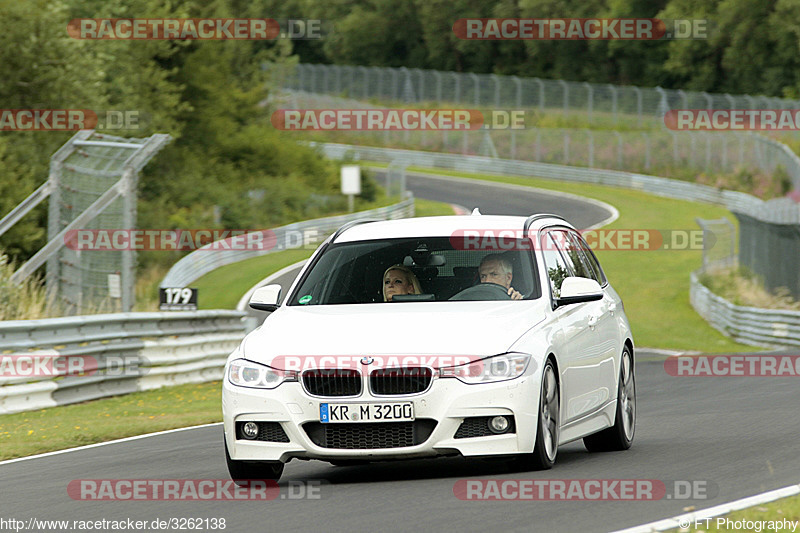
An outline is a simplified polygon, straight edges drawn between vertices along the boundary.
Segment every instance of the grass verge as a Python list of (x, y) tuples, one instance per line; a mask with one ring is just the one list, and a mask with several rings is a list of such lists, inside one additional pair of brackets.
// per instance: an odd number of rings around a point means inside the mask
[[(779, 529), (775, 527), (767, 527), (770, 521), (780, 523), (785, 519), (790, 522), (800, 521), (800, 496), (794, 496), (751, 507), (725, 515), (708, 519), (708, 523), (699, 519), (696, 528), (694, 522), (689, 529), (672, 530), (678, 533), (696, 532), (698, 533), (723, 532), (762, 531), (766, 532), (773, 531), (792, 531), (790, 524), (789, 529)], [(760, 523), (760, 530), (755, 524), (747, 526), (747, 522)]]
[(0, 416), (0, 460), (25, 456), (159, 431), (221, 421), (221, 383), (217, 381), (208, 383), (181, 385), (65, 406)]

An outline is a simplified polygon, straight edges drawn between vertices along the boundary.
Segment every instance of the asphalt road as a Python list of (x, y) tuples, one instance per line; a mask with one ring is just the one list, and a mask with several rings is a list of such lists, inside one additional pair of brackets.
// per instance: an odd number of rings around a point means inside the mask
[[(442, 531), (522, 531), (577, 532), (610, 531), (680, 514), (690, 507), (700, 509), (799, 482), (800, 469), (795, 442), (800, 432), (800, 418), (796, 415), (799, 396), (796, 378), (702, 378), (670, 377), (655, 354), (637, 352), (638, 418), (634, 446), (626, 452), (589, 454), (578, 441), (560, 448), (556, 468), (543, 472), (519, 472), (502, 463), (450, 458), (339, 467), (320, 462), (291, 461), (286, 467), (277, 499), (265, 502), (219, 501), (75, 501), (66, 493), (69, 482), (78, 479), (227, 479), (220, 424), (0, 465), (2, 488), (0, 519), (145, 520), (179, 518), (225, 518), (227, 531)], [(657, 501), (461, 501), (454, 496), (453, 485), (461, 479), (650, 479), (663, 481), (671, 494), (676, 480), (703, 482), (709, 496), (682, 500), (665, 498)], [(429, 180), (422, 184), (409, 177), (409, 185), (417, 196), (441, 199), (473, 208), (469, 194), (477, 194), (485, 214), (524, 207), (523, 213), (546, 209), (569, 217), (579, 226), (591, 224), (608, 215), (602, 212), (590, 217), (588, 205), (558, 206), (552, 198), (524, 199), (521, 195), (442, 183), (443, 191)], [(301, 483), (314, 483), (320, 499), (292, 499)]]

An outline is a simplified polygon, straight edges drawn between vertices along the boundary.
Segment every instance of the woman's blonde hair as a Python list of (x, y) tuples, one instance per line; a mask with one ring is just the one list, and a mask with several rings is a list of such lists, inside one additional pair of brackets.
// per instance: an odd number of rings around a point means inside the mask
[(413, 289), (413, 294), (422, 294), (421, 286), (417, 277), (411, 269), (401, 264), (396, 264), (386, 269), (381, 279), (384, 302), (388, 301), (385, 294), (385, 285), (383, 285), (383, 281), (388, 273), (393, 270), (397, 270), (403, 272), (406, 277), (406, 282), (411, 282)]

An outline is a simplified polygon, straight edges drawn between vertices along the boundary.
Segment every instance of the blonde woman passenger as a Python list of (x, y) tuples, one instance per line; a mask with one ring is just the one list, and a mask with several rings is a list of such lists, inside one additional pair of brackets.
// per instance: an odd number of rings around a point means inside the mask
[(419, 281), (415, 275), (408, 267), (398, 264), (389, 267), (384, 273), (383, 278), (383, 294), (385, 302), (391, 301), (394, 295), (423, 294)]

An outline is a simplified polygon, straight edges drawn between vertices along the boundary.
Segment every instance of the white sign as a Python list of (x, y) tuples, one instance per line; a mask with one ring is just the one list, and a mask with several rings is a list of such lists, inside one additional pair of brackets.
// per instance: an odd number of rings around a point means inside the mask
[(114, 298), (121, 298), (121, 276), (118, 274), (108, 274), (108, 283), (109, 297)]
[(347, 195), (361, 195), (361, 181), (360, 166), (356, 165), (346, 165), (341, 167), (341, 193)]

